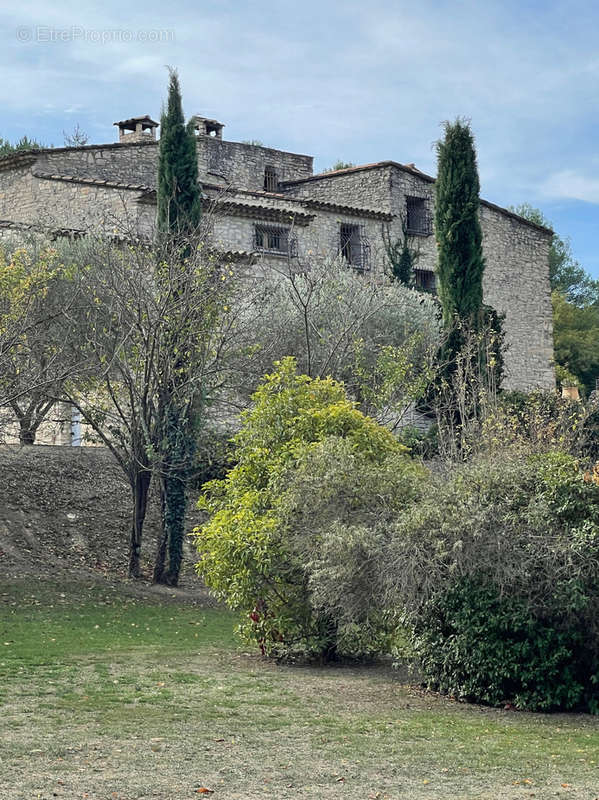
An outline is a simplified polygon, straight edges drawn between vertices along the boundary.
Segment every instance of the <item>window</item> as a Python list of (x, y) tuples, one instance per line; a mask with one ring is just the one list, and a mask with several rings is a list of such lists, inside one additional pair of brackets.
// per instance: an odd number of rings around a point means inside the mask
[(277, 172), (275, 168), (271, 166), (266, 166), (264, 174), (264, 191), (269, 192), (276, 192), (278, 189), (278, 179)]
[(369, 246), (362, 233), (360, 225), (346, 224), (341, 224), (340, 231), (339, 254), (344, 259), (352, 266), (359, 269), (369, 269)]
[(254, 249), (271, 252), (280, 253), (287, 255), (292, 255), (293, 243), (289, 236), (289, 229), (281, 227), (274, 226), (256, 225), (254, 232)]
[(436, 292), (436, 280), (435, 273), (429, 270), (419, 269), (414, 269), (414, 283), (417, 288), (423, 291), (434, 293)]
[(412, 196), (406, 196), (406, 217), (407, 233), (411, 235), (422, 235), (427, 236), (432, 233), (432, 219), (428, 208), (426, 199)]

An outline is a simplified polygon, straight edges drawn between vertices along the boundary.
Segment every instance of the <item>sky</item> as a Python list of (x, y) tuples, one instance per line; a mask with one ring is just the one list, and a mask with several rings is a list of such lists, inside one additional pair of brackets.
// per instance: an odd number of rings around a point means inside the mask
[(168, 83), (167, 64), (179, 70), (185, 115), (199, 114), (225, 123), (224, 138), (235, 141), (259, 140), (268, 146), (315, 156), (316, 172), (340, 160), (357, 164), (388, 160), (414, 164), (425, 173), (436, 175), (435, 141), (442, 136), (442, 121), (468, 117), (476, 140), (482, 197), (504, 207), (528, 203), (540, 209), (559, 235), (570, 240), (574, 256), (588, 272), (599, 279), (599, 5), (577, 0), (409, 0), (300, 0), (103, 0), (103, 4), (81, 0), (22, 0), (0, 7), (2, 136), (12, 141), (24, 135), (61, 147), (76, 124), (96, 143), (117, 141), (116, 120), (147, 114), (158, 120)]

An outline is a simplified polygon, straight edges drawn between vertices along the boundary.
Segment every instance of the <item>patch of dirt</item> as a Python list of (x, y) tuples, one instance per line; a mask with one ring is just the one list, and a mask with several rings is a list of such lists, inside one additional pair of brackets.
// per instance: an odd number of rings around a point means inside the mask
[[(128, 544), (131, 509), (130, 489), (124, 474), (105, 448), (34, 445), (26, 447), (0, 446), (0, 574), (16, 579), (30, 575), (51, 577), (61, 580), (84, 580), (125, 583), (140, 593), (183, 598), (188, 595), (207, 597), (206, 589), (193, 571), (195, 552), (191, 543), (187, 542), (179, 588), (151, 586), (147, 582), (127, 580)], [(157, 497), (151, 497), (145, 525), (142, 564), (143, 573), (150, 577), (160, 528)], [(188, 531), (199, 521), (191, 498)]]

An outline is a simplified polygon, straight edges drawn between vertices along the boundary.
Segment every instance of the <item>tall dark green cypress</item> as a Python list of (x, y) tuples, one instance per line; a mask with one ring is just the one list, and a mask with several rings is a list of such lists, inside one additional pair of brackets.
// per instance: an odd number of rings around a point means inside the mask
[(473, 135), (467, 122), (458, 118), (453, 124), (447, 122), (444, 127), (445, 137), (437, 143), (438, 171), (436, 186), (435, 228), (438, 249), (438, 287), (443, 313), (443, 322), (448, 329), (457, 319), (475, 329), (479, 327), (483, 298), (482, 279), (485, 265), (482, 250), (482, 233), (479, 218), (479, 181)]
[(198, 179), (198, 170), (195, 135), (192, 120), (187, 126), (184, 119), (178, 75), (175, 70), (170, 70), (170, 76), (167, 107), (161, 115), (161, 126), (159, 150), (157, 205), (158, 205), (158, 228), (160, 232), (188, 236), (197, 230), (201, 217), (201, 189)]
[[(487, 380), (499, 388), (503, 367), (502, 351), (503, 341), (502, 316), (497, 314), (491, 307), (483, 305), (483, 277), (485, 265), (482, 247), (482, 233), (479, 216), (479, 194), (480, 188), (473, 134), (467, 121), (459, 118), (453, 123), (445, 122), (443, 139), (437, 142), (438, 170), (436, 185), (435, 230), (438, 252), (437, 268), (438, 286), (445, 331), (445, 341), (439, 355), (441, 364), (436, 386), (451, 385), (456, 372), (458, 358), (466, 355), (465, 348), (470, 337), (468, 358), (472, 358), (471, 384), (462, 388), (471, 399), (475, 400), (478, 390), (474, 376), (487, 374)], [(451, 411), (454, 421), (459, 427), (466, 421), (455, 411)]]
[(186, 294), (186, 281), (191, 279), (185, 265), (191, 249), (191, 242), (197, 234), (201, 218), (201, 188), (199, 184), (195, 136), (192, 122), (185, 124), (177, 72), (171, 69), (167, 108), (161, 116), (157, 201), (159, 238), (172, 263), (160, 262), (157, 266), (158, 284), (173, 298), (172, 317), (164, 320), (164, 339), (170, 363), (169, 376), (163, 387), (159, 404), (160, 411), (159, 440), (161, 444), (161, 498), (163, 530), (154, 568), (154, 581), (177, 586), (183, 551), (185, 514), (187, 505), (186, 486), (195, 455), (195, 405), (186, 388), (189, 384), (189, 371), (184, 355), (186, 351), (185, 340), (191, 333), (182, 300)]

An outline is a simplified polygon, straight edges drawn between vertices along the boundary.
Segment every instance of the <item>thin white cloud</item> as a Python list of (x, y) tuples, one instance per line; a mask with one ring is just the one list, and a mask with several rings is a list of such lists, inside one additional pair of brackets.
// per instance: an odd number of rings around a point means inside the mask
[(544, 195), (549, 198), (578, 200), (594, 204), (599, 204), (599, 178), (591, 175), (587, 175), (575, 170), (563, 170), (550, 175), (541, 188)]

